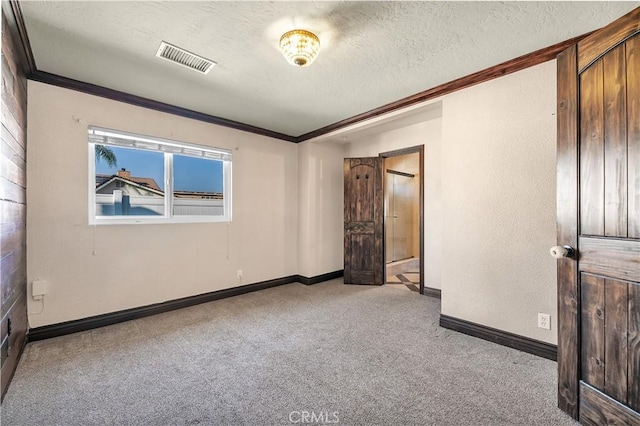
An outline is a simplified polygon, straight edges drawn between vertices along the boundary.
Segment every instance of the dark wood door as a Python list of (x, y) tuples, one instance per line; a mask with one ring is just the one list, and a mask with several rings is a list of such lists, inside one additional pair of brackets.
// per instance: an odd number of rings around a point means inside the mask
[(362, 284), (379, 285), (384, 284), (383, 219), (384, 210), (383, 199), (384, 195), (382, 158), (378, 157), (371, 158), (348, 158), (344, 160), (344, 284)]
[(558, 242), (575, 248), (575, 255), (560, 260), (558, 264), (559, 333), (558, 338), (559, 406), (584, 424), (594, 425), (615, 424), (640, 425), (640, 8), (594, 33), (558, 56)]

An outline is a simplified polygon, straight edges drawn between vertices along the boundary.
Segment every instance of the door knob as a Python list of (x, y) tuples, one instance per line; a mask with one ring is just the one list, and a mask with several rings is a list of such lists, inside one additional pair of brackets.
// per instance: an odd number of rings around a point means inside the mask
[(568, 245), (564, 245), (566, 246), (555, 246), (550, 249), (550, 253), (553, 258), (560, 259), (566, 257), (573, 257), (575, 253), (575, 252), (574, 248)]

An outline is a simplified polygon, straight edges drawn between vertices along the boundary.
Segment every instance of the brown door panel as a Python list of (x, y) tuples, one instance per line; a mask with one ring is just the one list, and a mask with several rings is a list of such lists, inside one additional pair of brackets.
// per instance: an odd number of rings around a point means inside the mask
[(383, 215), (382, 158), (349, 158), (344, 160), (344, 198), (345, 202), (344, 223), (344, 280), (346, 284), (383, 284), (384, 259), (383, 254)]
[(640, 70), (640, 7), (617, 21), (590, 35), (558, 56), (558, 161), (557, 165), (558, 205), (558, 244), (574, 246), (576, 255), (558, 260), (558, 406), (585, 424), (640, 424), (640, 286), (640, 245), (638, 228), (640, 221)]

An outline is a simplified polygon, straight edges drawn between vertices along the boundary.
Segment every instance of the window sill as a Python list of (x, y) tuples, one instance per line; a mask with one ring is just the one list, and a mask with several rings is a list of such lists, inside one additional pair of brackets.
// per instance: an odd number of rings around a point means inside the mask
[(173, 217), (169, 218), (165, 217), (153, 218), (132, 217), (124, 218), (99, 217), (89, 220), (89, 225), (133, 225), (156, 224), (173, 224), (196, 223), (220, 223), (231, 222), (231, 218), (224, 216), (209, 217), (191, 216), (185, 216), (181, 217)]

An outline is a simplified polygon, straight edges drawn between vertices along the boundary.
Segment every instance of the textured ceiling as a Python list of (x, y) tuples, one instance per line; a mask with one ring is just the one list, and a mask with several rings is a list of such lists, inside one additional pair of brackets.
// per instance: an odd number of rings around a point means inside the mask
[[(22, 1), (21, 5), (37, 69), (286, 134), (297, 136), (497, 64), (599, 28), (637, 7), (639, 2), (205, 2), (172, 1), (168, 2)], [(316, 32), (321, 40), (320, 57), (309, 67), (297, 68), (288, 64), (276, 48), (280, 35), (295, 26)], [(154, 57), (156, 50), (163, 40), (219, 62), (207, 76)]]

